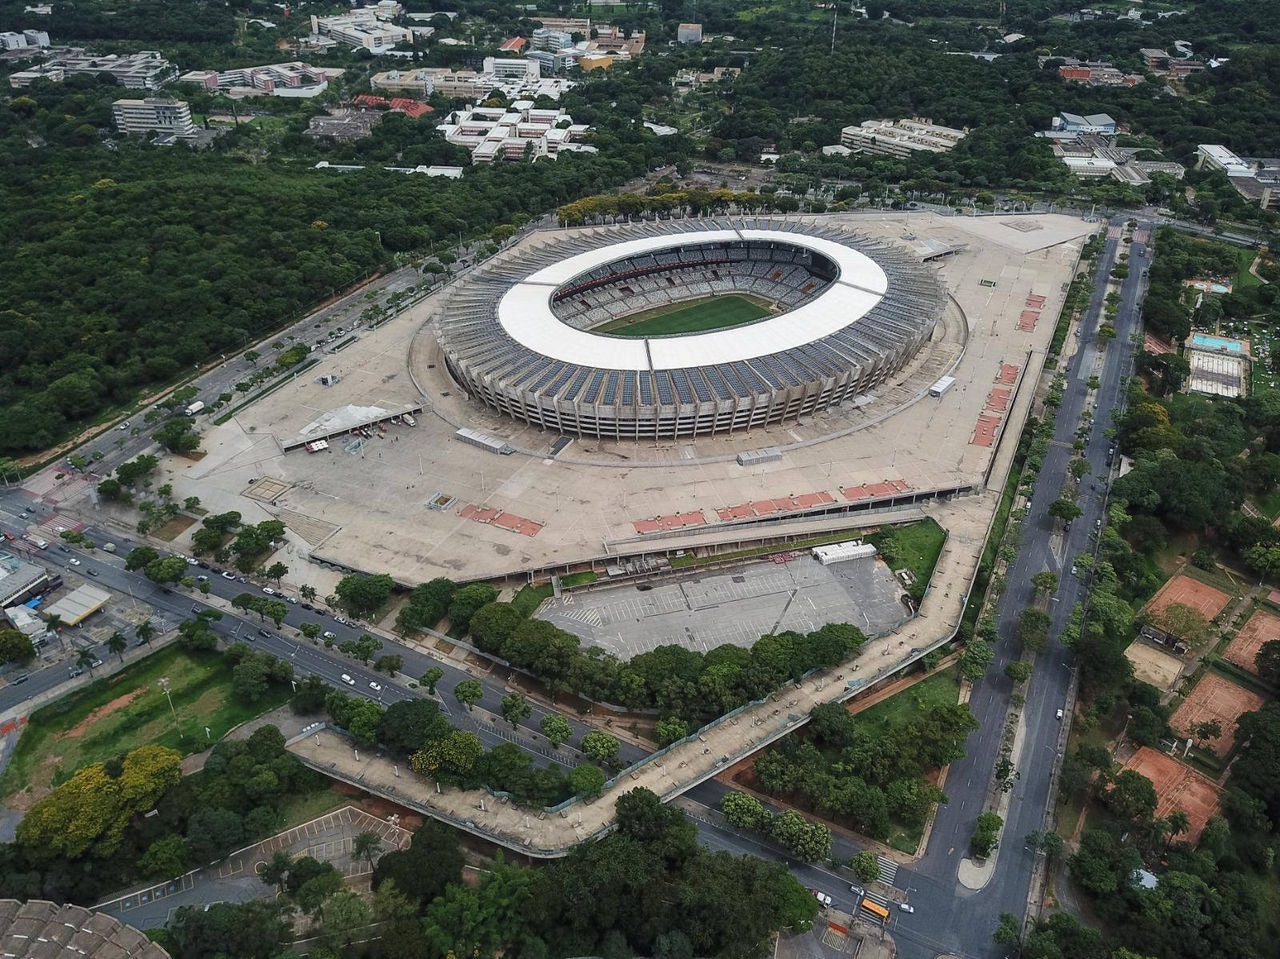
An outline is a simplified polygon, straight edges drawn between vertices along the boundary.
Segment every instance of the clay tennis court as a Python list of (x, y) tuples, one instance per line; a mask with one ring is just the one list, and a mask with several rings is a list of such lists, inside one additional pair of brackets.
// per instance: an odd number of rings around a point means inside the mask
[(1148, 613), (1159, 613), (1175, 602), (1197, 610), (1210, 622), (1230, 603), (1231, 597), (1220, 590), (1185, 575), (1180, 574), (1169, 580), (1153, 597), (1144, 611)]
[(1125, 657), (1132, 663), (1135, 678), (1151, 685), (1162, 691), (1168, 691), (1180, 676), (1184, 664), (1178, 657), (1136, 639), (1125, 651)]
[(1171, 757), (1147, 747), (1141, 747), (1125, 764), (1124, 768), (1135, 770), (1153, 783), (1158, 799), (1155, 816), (1165, 817), (1178, 808), (1186, 812), (1189, 820), (1189, 831), (1175, 838), (1193, 844), (1197, 841), (1208, 819), (1220, 810), (1220, 789), (1207, 777), (1183, 765)]
[(1255, 658), (1259, 650), (1267, 641), (1280, 640), (1280, 617), (1264, 610), (1256, 610), (1224, 651), (1223, 658), (1240, 667), (1256, 674)]
[(1265, 701), (1264, 697), (1250, 691), (1212, 672), (1207, 672), (1170, 718), (1170, 726), (1184, 736), (1190, 736), (1192, 725), (1217, 719), (1222, 729), (1222, 736), (1207, 741), (1207, 746), (1220, 758), (1228, 755), (1233, 746), (1237, 719), (1241, 714), (1259, 709)]

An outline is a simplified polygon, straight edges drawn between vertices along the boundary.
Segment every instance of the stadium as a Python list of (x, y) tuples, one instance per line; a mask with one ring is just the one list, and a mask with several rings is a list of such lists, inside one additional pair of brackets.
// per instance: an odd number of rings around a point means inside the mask
[(462, 392), (517, 420), (570, 435), (617, 440), (688, 437), (756, 428), (794, 420), (873, 391), (907, 364), (930, 337), (948, 301), (943, 284), (915, 253), (841, 225), (739, 220), (653, 222), (585, 234), (551, 233), (541, 242), (497, 255), (446, 293), (430, 321), (450, 375)]

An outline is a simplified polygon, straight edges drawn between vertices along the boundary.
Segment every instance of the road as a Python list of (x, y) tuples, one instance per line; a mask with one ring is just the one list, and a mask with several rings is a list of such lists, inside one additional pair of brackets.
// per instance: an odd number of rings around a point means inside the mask
[[(1063, 729), (1055, 714), (1067, 701), (1073, 670), (1069, 653), (1056, 640), (1074, 604), (1084, 599), (1085, 585), (1069, 573), (1071, 557), (1092, 551), (1095, 525), (1104, 515), (1110, 445), (1103, 431), (1122, 398), (1131, 362), (1129, 340), (1137, 332), (1149, 250), (1141, 242), (1129, 245), (1131, 273), (1122, 284), (1116, 343), (1103, 347), (1096, 336), (1110, 270), (1121, 247), (1116, 228), (1107, 239), (1056, 421), (1054, 441), (1046, 456), (996, 615), (1001, 637), (996, 661), (974, 689), (970, 705), (980, 725), (967, 744), (968, 756), (952, 765), (946, 787), (951, 801), (939, 809), (926, 855), (913, 867), (900, 869), (895, 882), (915, 907), (915, 914), (893, 912), (892, 931), (903, 959), (922, 959), (946, 952), (959, 956), (996, 957), (1005, 953), (989, 939), (1001, 912), (1025, 913), (1036, 861), (1021, 838), (1043, 827)], [(1002, 670), (1012, 657), (1017, 616), (1033, 599), (1032, 575), (1046, 569), (1062, 574), (1059, 592), (1051, 604), (1052, 637), (1026, 693), (1024, 742), (1015, 761), (1019, 772), (993, 877), (980, 891), (968, 891), (957, 882), (957, 870), (986, 797), (1013, 688)], [(228, 610), (214, 628), (225, 641), (244, 639), (291, 662), (299, 675), (316, 674), (335, 686), (388, 703), (423, 693), (379, 675), (337, 652), (283, 636)], [(549, 761), (572, 764), (572, 752), (549, 750), (535, 731), (546, 710), (537, 706), (516, 732), (482, 720), (499, 713), (504, 684), (483, 678), (484, 696), (475, 715), (466, 715), (452, 694), (467, 672), (383, 635), (384, 652), (404, 657), (403, 673), (416, 677), (436, 664), (446, 672), (438, 687), (442, 706), (457, 726), (475, 729), (489, 745), (512, 740)], [(118, 541), (122, 554), (79, 554), (80, 568), (69, 567), (70, 556), (52, 548), (39, 558), (68, 572), (96, 572), (96, 581), (120, 593), (129, 591), (175, 622), (206, 602), (180, 589), (168, 592), (122, 567), (129, 544), (108, 534), (85, 530), (93, 539)], [(1094, 480), (1085, 479), (1080, 504), (1084, 512), (1059, 539), (1046, 509), (1059, 494), (1094, 374), (1100, 383), (1095, 397), (1097, 420), (1085, 450)], [(711, 847), (786, 860), (776, 847), (728, 829), (706, 816), (696, 820), (704, 843)], [(828, 869), (791, 862), (797, 879), (831, 894), (837, 907), (848, 909), (855, 903), (847, 878)], [(0, 688), (0, 710), (67, 681), (65, 665), (34, 671), (23, 685)], [(40, 514), (24, 519), (20, 510), (34, 507), (19, 490), (0, 492), (0, 528), (19, 533)], [(286, 623), (318, 622), (342, 641), (369, 630), (291, 605)], [(211, 594), (225, 601), (256, 586), (210, 575)], [(688, 798), (715, 808), (724, 789), (712, 781), (691, 792)], [(621, 757), (628, 762), (642, 757), (642, 750), (623, 742)], [(846, 858), (858, 849), (838, 838), (835, 853)], [(591, 728), (569, 717), (576, 739)], [(384, 686), (380, 693), (368, 686), (372, 680)]]
[[(538, 731), (541, 718), (554, 711), (531, 701), (532, 711), (516, 730), (503, 720), (492, 724), (489, 717), (501, 715), (501, 700), (507, 691), (503, 683), (486, 676), (473, 676), (447, 660), (439, 659), (361, 624), (339, 622), (332, 612), (304, 609), (301, 603), (290, 605), (284, 624), (295, 629), (305, 622), (317, 623), (337, 637), (333, 650), (287, 635), (252, 617), (244, 616), (230, 607), (230, 600), (241, 593), (259, 591), (257, 584), (222, 577), (213, 571), (193, 568), (193, 572), (209, 576), (210, 597), (178, 587), (162, 587), (124, 568), (124, 557), (133, 544), (90, 527), (82, 532), (97, 542), (115, 541), (120, 549), (116, 554), (76, 550), (62, 552), (55, 543), (35, 557), (41, 563), (59, 570), (68, 581), (79, 575), (120, 595), (128, 594), (153, 607), (157, 616), (176, 624), (203, 609), (216, 609), (223, 617), (210, 625), (223, 642), (245, 641), (292, 663), (298, 678), (313, 674), (338, 687), (386, 703), (426, 694), (366, 667), (338, 651), (337, 644), (375, 631), (384, 644), (378, 655), (401, 655), (403, 675), (418, 677), (435, 665), (445, 672), (437, 686), (438, 702), (456, 728), (474, 730), (490, 746), (513, 740), (545, 761), (572, 767), (579, 754), (569, 746), (552, 751)], [(58, 663), (31, 670), (23, 684), (0, 687), (0, 711), (5, 711), (70, 680), (66, 663)], [(21, 536), (28, 524), (45, 518), (51, 511), (30, 502), (20, 490), (0, 491), (0, 530)], [(467, 712), (453, 695), (458, 682), (479, 678), (485, 694), (472, 712)], [(646, 756), (643, 749), (623, 741), (618, 755), (627, 764)], [(593, 728), (564, 712), (574, 732), (572, 743)], [(372, 681), (382, 685), (381, 693), (368, 686)], [(21, 515), (23, 508), (37, 511), (27, 518)], [(98, 646), (99, 659), (107, 659), (106, 650)], [(352, 678), (354, 686), (342, 680), (344, 673)]]

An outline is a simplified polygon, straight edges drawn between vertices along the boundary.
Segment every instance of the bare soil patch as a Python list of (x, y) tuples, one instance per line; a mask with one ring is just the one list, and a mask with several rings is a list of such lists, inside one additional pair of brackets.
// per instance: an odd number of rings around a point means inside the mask
[(64, 734), (68, 738), (78, 738), (83, 736), (100, 720), (129, 705), (146, 691), (144, 688), (138, 688), (92, 711), (79, 723)]

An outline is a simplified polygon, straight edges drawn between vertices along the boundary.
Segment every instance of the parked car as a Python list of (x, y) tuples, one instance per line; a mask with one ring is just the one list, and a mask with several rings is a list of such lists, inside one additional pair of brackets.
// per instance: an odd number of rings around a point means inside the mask
[(337, 638), (336, 634), (330, 631), (326, 631), (322, 633), (322, 638), (328, 640), (334, 640)]
[(235, 574), (231, 572), (227, 571), (223, 571), (220, 575), (225, 579), (230, 580), (235, 580), (236, 578)]
[(815, 889), (810, 889), (821, 908), (825, 909), (831, 907), (833, 903), (833, 899), (830, 895)]
[(272, 596), (276, 595), (276, 591), (270, 587), (263, 587), (262, 592), (267, 595)]

